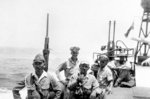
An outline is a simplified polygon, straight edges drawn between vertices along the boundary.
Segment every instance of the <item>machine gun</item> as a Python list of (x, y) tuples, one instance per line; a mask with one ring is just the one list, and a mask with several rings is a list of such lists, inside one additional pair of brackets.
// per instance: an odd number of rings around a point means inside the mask
[(48, 71), (48, 67), (49, 53), (50, 53), (49, 48), (49, 39), (48, 34), (49, 20), (49, 14), (47, 14), (47, 21), (46, 34), (44, 47), (43, 51), (43, 55), (45, 59), (45, 66), (44, 70), (47, 71)]

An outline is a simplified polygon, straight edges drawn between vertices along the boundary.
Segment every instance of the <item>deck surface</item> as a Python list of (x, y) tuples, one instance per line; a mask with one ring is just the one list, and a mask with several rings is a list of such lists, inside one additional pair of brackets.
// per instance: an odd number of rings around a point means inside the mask
[(112, 89), (113, 93), (111, 95), (107, 95), (106, 98), (107, 99), (150, 99), (150, 88), (140, 87), (127, 88), (123, 88), (117, 87), (119, 88), (114, 88)]
[(133, 89), (131, 88), (123, 88), (117, 87), (119, 88), (113, 88), (112, 90), (112, 94), (108, 95), (106, 95), (106, 99), (134, 99), (133, 96)]

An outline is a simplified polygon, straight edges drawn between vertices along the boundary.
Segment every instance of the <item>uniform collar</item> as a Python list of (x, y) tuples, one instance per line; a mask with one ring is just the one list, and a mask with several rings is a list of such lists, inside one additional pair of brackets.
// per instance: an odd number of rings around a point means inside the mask
[[(84, 77), (88, 78), (89, 77), (89, 73), (87, 73)], [(82, 74), (80, 73), (78, 73), (78, 76)]]
[(45, 73), (44, 69), (42, 74), (38, 79), (38, 76), (34, 73), (36, 72), (32, 73), (32, 74), (36, 79), (38, 82), (43, 78), (48, 76), (47, 73), (46, 71)]
[(77, 64), (79, 62), (78, 59), (75, 61), (72, 60), (72, 58), (69, 58), (69, 61), (73, 64)]
[(107, 69), (107, 64), (103, 69), (99, 68), (100, 71), (105, 71), (106, 67)]
[[(82, 85), (83, 83), (83, 85), (87, 83), (89, 78), (89, 74), (88, 73), (84, 76), (83, 81)], [(78, 73), (78, 77), (80, 74), (81, 73)]]

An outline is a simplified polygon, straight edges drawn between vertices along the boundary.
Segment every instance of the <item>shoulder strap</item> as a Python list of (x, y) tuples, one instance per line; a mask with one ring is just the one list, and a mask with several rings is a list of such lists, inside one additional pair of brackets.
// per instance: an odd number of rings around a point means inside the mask
[(69, 58), (66, 62), (66, 67), (70, 67), (70, 65)]

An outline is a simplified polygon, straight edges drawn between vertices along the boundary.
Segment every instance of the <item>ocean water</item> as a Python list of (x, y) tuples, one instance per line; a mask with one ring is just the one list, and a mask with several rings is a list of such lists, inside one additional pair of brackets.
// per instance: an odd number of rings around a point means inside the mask
[(5, 88), (10, 90), (14, 87), (16, 82), (20, 80), (24, 79), (25, 75), (26, 75), (31, 72), (33, 71), (32, 66), (32, 61), (31, 59), (17, 58), (1, 58), (0, 61), (0, 68), (1, 66), (0, 71), (0, 88), (5, 89)]

